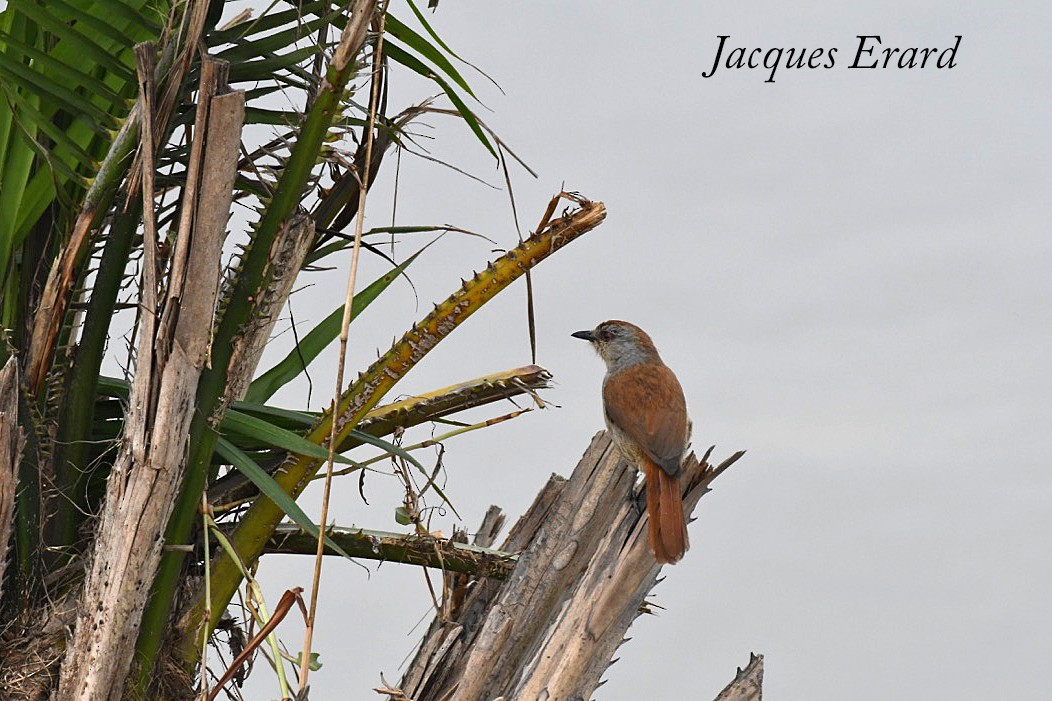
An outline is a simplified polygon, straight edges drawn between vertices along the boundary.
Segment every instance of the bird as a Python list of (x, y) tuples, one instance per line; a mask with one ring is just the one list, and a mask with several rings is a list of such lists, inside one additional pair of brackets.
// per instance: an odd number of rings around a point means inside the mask
[(662, 564), (673, 564), (680, 560), (689, 546), (680, 485), (683, 459), (688, 447), (691, 429), (682, 388), (674, 372), (665, 365), (649, 335), (636, 325), (621, 320), (607, 320), (591, 330), (573, 332), (571, 336), (590, 342), (605, 363), (607, 370), (602, 387), (604, 416), (608, 431), (620, 452), (645, 476), (649, 540), (655, 559)]

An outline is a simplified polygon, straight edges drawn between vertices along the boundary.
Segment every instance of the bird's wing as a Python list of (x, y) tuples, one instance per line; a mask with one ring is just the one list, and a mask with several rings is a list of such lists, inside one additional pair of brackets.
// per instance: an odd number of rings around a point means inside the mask
[(646, 455), (670, 475), (677, 475), (688, 439), (688, 422), (684, 396), (680, 385), (673, 372), (665, 365), (647, 363), (629, 367), (610, 376), (604, 384), (603, 391), (604, 405), (608, 419), (642, 449)]

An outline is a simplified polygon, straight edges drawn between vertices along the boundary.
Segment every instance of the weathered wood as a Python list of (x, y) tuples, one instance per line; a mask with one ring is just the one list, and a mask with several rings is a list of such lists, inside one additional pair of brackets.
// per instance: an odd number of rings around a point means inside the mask
[(219, 258), (230, 208), (244, 113), (244, 93), (219, 94), (223, 69), (206, 59), (202, 69), (198, 128), (193, 132), (201, 155), (200, 180), (184, 194), (183, 208), (197, 212), (193, 222), (178, 237), (164, 303), (154, 333), (139, 335), (139, 359), (154, 357), (149, 365), (138, 364), (130, 398), (131, 411), (125, 430), (128, 437), (114, 463), (78, 617), (62, 668), (57, 700), (62, 701), (116, 701), (121, 698), (150, 585), (160, 560), (164, 532), (185, 470), (188, 430), (193, 414), (198, 381), (206, 362), (220, 273)]
[[(463, 673), (467, 657), (465, 653), (473, 643), (486, 614), (500, 590), (501, 582), (489, 578), (472, 582), (463, 603), (452, 620), (444, 620), (436, 615), (419, 649), (401, 682), (401, 688), (409, 698), (420, 701), (444, 698)], [(566, 483), (564, 478), (552, 475), (531, 506), (512, 528), (500, 549), (510, 552), (521, 551), (534, 538)], [(488, 513), (475, 544), (491, 542), (495, 539), (491, 520), (495, 518)]]
[(479, 547), (486, 548), (490, 548), (496, 539), (504, 525), (506, 519), (504, 514), (500, 508), (494, 505), (491, 505), (484, 516), (482, 523), (475, 535), (474, 540), (474, 544)]
[[(331, 527), (326, 530), (326, 535), (350, 556), (383, 561), (390, 561), (436, 568), (449, 572), (465, 573), (500, 579), (508, 577), (515, 568), (516, 555), (483, 547), (425, 535), (410, 535), (354, 528)], [(265, 546), (265, 553), (316, 555), (317, 537), (292, 524), (282, 524), (277, 527)], [(327, 547), (325, 555), (340, 555), (337, 551)]]
[[(552, 489), (552, 481), (518, 524), (534, 524), (532, 529), (521, 528), (518, 535), (531, 534), (517, 543), (504, 545), (502, 549), (513, 553), (518, 545), (525, 545), (514, 574), (502, 585), (480, 581), (456, 621), (433, 625), (404, 678), (400, 690), (415, 701), (489, 701), (496, 698), (558, 701), (589, 698), (661, 571), (649, 549), (641, 491), (634, 468), (620, 457), (604, 432), (595, 437), (569, 480)], [(715, 477), (741, 456), (739, 452), (715, 468), (691, 455), (684, 465), (685, 509), (689, 514)]]
[(11, 355), (0, 372), (0, 587), (3, 583), (7, 553), (12, 531), (18, 470), (23, 443), (23, 436), (18, 420), (19, 377), (17, 359)]
[(586, 569), (597, 546), (613, 522), (610, 500), (603, 497), (613, 492), (629, 494), (636, 475), (630, 468), (612, 470), (619, 457), (605, 436), (595, 438), (535, 538), (520, 557), (520, 562), (488, 614), (466, 664), (468, 672), (460, 681), (453, 697), (453, 701), (488, 700), (502, 696), (518, 698), (512, 691), (523, 668), (536, 653), (567, 595)]
[[(622, 643), (625, 633), (643, 606), (645, 598), (656, 583), (661, 566), (656, 562), (650, 549), (645, 518), (641, 514), (638, 487), (633, 492), (634, 496), (616, 493), (615, 488), (601, 498), (613, 512), (609, 527), (590, 560), (588, 569), (577, 583), (567, 603), (553, 616), (552, 625), (509, 697), (519, 699), (587, 699), (598, 684), (615, 651)], [(713, 468), (691, 455), (684, 465), (685, 479), (684, 511), (690, 514), (712, 481), (725, 467)], [(606, 468), (618, 473), (627, 472), (634, 478), (634, 469), (616, 454), (607, 456)]]
[(762, 701), (763, 656), (751, 652), (749, 664), (743, 669), (739, 667), (735, 678), (717, 696), (713, 701)]

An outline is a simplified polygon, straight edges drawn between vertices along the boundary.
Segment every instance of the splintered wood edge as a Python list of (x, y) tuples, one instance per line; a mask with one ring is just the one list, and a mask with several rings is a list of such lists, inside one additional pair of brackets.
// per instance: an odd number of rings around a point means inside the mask
[(762, 701), (763, 662), (765, 657), (761, 654), (750, 653), (750, 660), (745, 668), (738, 668), (735, 678), (715, 697), (714, 701)]

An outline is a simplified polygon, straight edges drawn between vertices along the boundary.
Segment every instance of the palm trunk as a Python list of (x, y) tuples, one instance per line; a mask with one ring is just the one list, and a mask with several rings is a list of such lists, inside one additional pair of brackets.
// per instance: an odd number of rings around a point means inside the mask
[[(208, 357), (221, 268), (222, 243), (230, 210), (244, 111), (244, 93), (217, 94), (225, 84), (223, 66), (205, 61), (187, 187), (183, 202), (184, 217), (162, 303), (157, 302), (150, 220), (147, 212), (146, 249), (138, 360), (123, 444), (108, 480), (106, 498), (77, 622), (61, 671), (57, 700), (118, 701), (123, 694), (144, 609), (164, 545), (161, 535), (173, 510), (186, 466), (188, 428), (195, 412), (198, 381)], [(152, 205), (151, 168), (148, 160), (143, 185), (148, 205)], [(147, 140), (142, 152), (149, 153), (153, 147)]]

